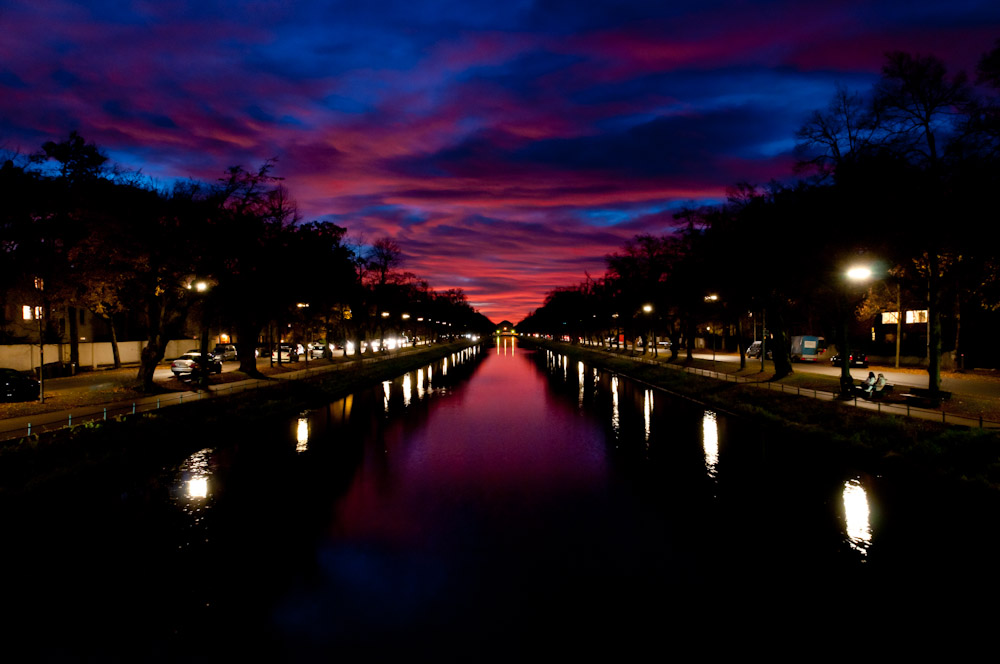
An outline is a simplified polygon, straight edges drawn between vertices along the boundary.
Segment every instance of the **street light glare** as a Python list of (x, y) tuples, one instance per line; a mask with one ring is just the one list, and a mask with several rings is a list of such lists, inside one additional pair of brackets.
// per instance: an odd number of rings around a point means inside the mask
[(649, 304), (647, 304), (642, 307), (642, 310), (646, 313), (650, 313), (652, 310), (652, 306)]
[(855, 281), (863, 281), (869, 279), (873, 273), (870, 268), (863, 266), (857, 266), (849, 269), (847, 273), (848, 278)]
[(199, 292), (203, 292), (207, 291), (208, 287), (207, 282), (203, 281), (199, 281), (195, 283), (195, 289)]

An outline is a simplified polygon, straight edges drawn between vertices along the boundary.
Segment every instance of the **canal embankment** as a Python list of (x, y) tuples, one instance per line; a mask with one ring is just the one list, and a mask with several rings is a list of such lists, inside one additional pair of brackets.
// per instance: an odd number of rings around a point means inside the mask
[(342, 362), (324, 369), (322, 363), (316, 362), (310, 371), (298, 370), (298, 375), (287, 374), (255, 382), (254, 389), (219, 389), (205, 392), (185, 402), (162, 395), (150, 397), (149, 410), (143, 411), (124, 404), (112, 417), (77, 418), (77, 424), (34, 433), (0, 443), (0, 503), (34, 495), (58, 483), (64, 489), (74, 484), (100, 485), (102, 477), (114, 477), (170, 463), (191, 454), (195, 439), (214, 434), (221, 440), (232, 440), (253, 431), (254, 423), (291, 415), (326, 403), (465, 349), (475, 343), (463, 340), (451, 343), (431, 345), (370, 358), (364, 361)]
[(997, 494), (1000, 487), (1000, 434), (997, 430), (952, 424), (936, 419), (923, 419), (890, 412), (861, 408), (832, 398), (815, 398), (817, 389), (770, 389), (766, 381), (739, 381), (730, 376), (706, 371), (687, 371), (688, 364), (681, 360), (671, 362), (667, 354), (655, 360), (641, 355), (631, 355), (541, 339), (525, 339), (520, 341), (525, 346), (532, 344), (616, 373), (721, 411), (752, 420), (764, 427), (773, 427), (800, 433), (804, 444), (823, 447), (827, 454), (873, 474), (896, 473), (918, 474), (955, 482), (976, 490)]

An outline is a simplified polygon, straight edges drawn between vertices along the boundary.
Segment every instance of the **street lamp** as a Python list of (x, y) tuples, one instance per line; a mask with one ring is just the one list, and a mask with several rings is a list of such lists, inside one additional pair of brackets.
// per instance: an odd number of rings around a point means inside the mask
[[(849, 399), (853, 397), (854, 389), (854, 382), (850, 372), (849, 325), (849, 304), (844, 300), (841, 315), (841, 336), (842, 348), (840, 348), (840, 364), (841, 368), (840, 381), (842, 398)], [(864, 265), (854, 265), (847, 269), (844, 274), (849, 284), (862, 284), (871, 279), (873, 273), (871, 267)], [(844, 298), (847, 294), (845, 289)]]
[[(716, 333), (709, 325), (708, 330), (712, 335), (713, 365), (713, 372), (716, 368)], [(707, 303), (713, 303), (719, 301), (719, 296), (716, 294), (709, 294), (704, 297), (704, 301)]]
[(653, 338), (653, 354), (656, 355), (656, 343), (655, 334), (652, 334), (651, 323), (649, 319), (649, 315), (653, 310), (653, 306), (648, 303), (642, 306), (643, 313), (646, 314), (646, 327), (645, 342), (643, 352), (644, 356), (648, 350), (650, 337), (651, 335)]
[(198, 382), (199, 387), (207, 390), (209, 383), (209, 361), (208, 356), (209, 334), (209, 320), (207, 304), (204, 297), (208, 292), (210, 288), (210, 283), (206, 280), (198, 280), (187, 284), (188, 290), (193, 290), (202, 296), (202, 322), (199, 363), (201, 364), (201, 372)]

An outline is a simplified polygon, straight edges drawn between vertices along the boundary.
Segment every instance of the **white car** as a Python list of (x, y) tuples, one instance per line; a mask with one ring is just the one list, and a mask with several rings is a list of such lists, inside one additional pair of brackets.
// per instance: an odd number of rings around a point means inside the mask
[[(171, 364), (171, 370), (175, 377), (181, 379), (194, 377), (199, 375), (201, 370), (201, 353), (196, 351), (186, 353), (175, 359)], [(222, 362), (215, 356), (209, 353), (208, 358), (208, 369), (209, 373), (222, 373)]]
[(298, 362), (300, 358), (305, 354), (305, 350), (301, 344), (295, 344), (281, 343), (272, 353), (272, 360), (279, 361), (279, 353), (281, 362)]
[(308, 345), (308, 349), (309, 357), (314, 359), (323, 357), (326, 349), (326, 344), (318, 343), (312, 343)]

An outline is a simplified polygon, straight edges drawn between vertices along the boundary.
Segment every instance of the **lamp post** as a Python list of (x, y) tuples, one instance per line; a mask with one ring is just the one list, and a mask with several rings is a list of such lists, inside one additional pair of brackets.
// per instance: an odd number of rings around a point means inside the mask
[(39, 299), (40, 305), (33, 308), (33, 312), (37, 321), (39, 338), (39, 402), (44, 404), (44, 326), (43, 322), (44, 306), (44, 298), (41, 293), (44, 289), (44, 283), (42, 278), (36, 276), (35, 281), (35, 287), (39, 292)]
[(305, 347), (305, 367), (308, 372), (309, 358), (311, 352), (309, 338), (309, 326), (306, 317), (306, 311), (304, 311), (310, 307), (309, 303), (300, 302), (296, 304), (296, 306), (300, 313), (300, 318), (303, 322), (303, 337), (306, 342)]
[[(841, 371), (840, 380), (842, 398), (849, 399), (854, 396), (854, 382), (850, 372), (849, 324), (849, 308), (845, 292), (841, 318), (841, 338), (842, 346), (839, 350)], [(849, 283), (859, 284), (867, 282), (872, 276), (872, 271), (870, 267), (862, 265), (856, 265), (848, 269), (844, 274)]]
[(201, 371), (198, 380), (199, 388), (208, 389), (210, 371), (208, 354), (209, 334), (209, 322), (208, 309), (205, 296), (211, 287), (208, 281), (201, 279), (188, 284), (188, 290), (193, 290), (201, 296), (202, 311), (201, 332), (199, 365), (201, 365)]
[[(708, 326), (708, 330), (712, 335), (713, 367), (713, 372), (716, 368), (716, 331), (713, 330), (712, 326)], [(718, 302), (719, 298), (718, 294), (710, 294), (704, 297), (704, 301), (707, 303), (713, 303)]]
[(647, 303), (642, 306), (642, 311), (645, 315), (645, 341), (643, 351), (644, 356), (647, 353), (650, 342), (650, 336), (653, 336), (653, 352), (655, 356), (655, 335), (652, 335), (651, 324), (649, 316), (653, 310), (652, 304)]

